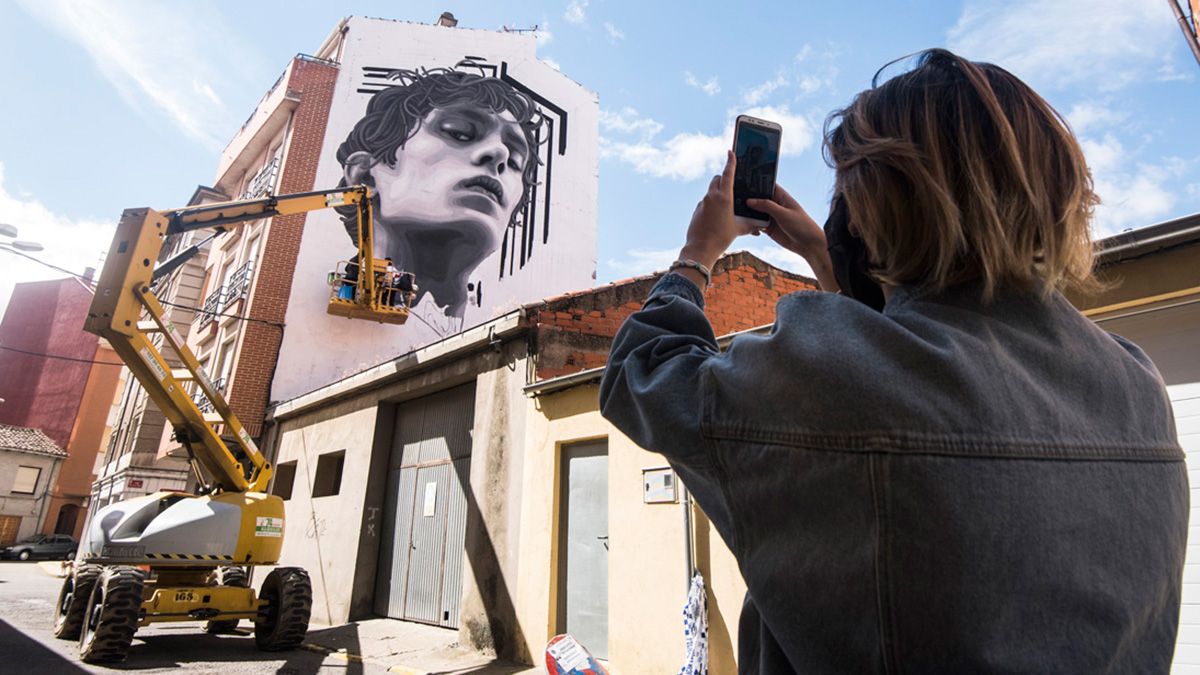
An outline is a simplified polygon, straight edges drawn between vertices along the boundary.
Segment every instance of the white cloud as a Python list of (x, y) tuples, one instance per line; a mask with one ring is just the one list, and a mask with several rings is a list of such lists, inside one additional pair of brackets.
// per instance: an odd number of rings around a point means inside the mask
[(781, 72), (776, 75), (776, 77), (748, 90), (742, 98), (746, 105), (757, 105), (769, 97), (772, 93), (788, 84), (787, 77)]
[(1171, 50), (1163, 50), (1163, 45), (1181, 39), (1171, 15), (1160, 2), (1149, 0), (1020, 0), (999, 3), (971, 0), (948, 35), (949, 48), (969, 59), (994, 62), (1034, 85), (1057, 87), (1081, 84), (1101, 90), (1116, 90), (1143, 78), (1169, 78), (1177, 76)]
[(640, 117), (636, 108), (626, 107), (617, 112), (606, 110), (601, 110), (599, 116), (599, 123), (601, 128), (606, 131), (613, 131), (624, 134), (636, 134), (643, 140), (650, 140), (663, 129), (663, 125), (652, 119)]
[(1105, 174), (1121, 168), (1122, 164), (1127, 160), (1125, 149), (1119, 140), (1111, 134), (1106, 134), (1103, 140), (1098, 141), (1091, 138), (1081, 138), (1080, 143), (1089, 167), (1096, 174)]
[(578, 25), (583, 24), (586, 20), (586, 10), (590, 0), (571, 0), (564, 13), (564, 19), (570, 23)]
[(1127, 120), (1128, 114), (1110, 107), (1104, 104), (1093, 102), (1082, 102), (1074, 105), (1066, 115), (1067, 120), (1076, 134), (1081, 134), (1095, 131), (1099, 129), (1109, 129)]
[(604, 22), (603, 26), (610, 40), (614, 43), (621, 41), (625, 38), (625, 34), (613, 24), (610, 22)]
[[(34, 198), (12, 195), (4, 185), (4, 165), (0, 162), (0, 222), (16, 226), (19, 231), (18, 240), (34, 241), (43, 245), (45, 250), (29, 254), (39, 259), (82, 275), (86, 267), (98, 267), (101, 256), (111, 245), (115, 223), (86, 219), (77, 220), (55, 213)], [(67, 275), (11, 253), (0, 250), (0, 315), (5, 310), (15, 283), (63, 278)]]
[[(807, 276), (811, 278), (815, 276), (809, 264), (800, 256), (776, 244), (764, 235), (760, 235), (758, 239), (744, 237), (736, 242), (731, 246), (730, 251), (746, 251), (771, 264), (787, 271)], [(761, 241), (761, 244), (753, 244), (741, 245), (742, 242)]]
[(1156, 163), (1139, 162), (1113, 134), (1107, 134), (1101, 139), (1086, 137), (1079, 139), (1093, 176), (1094, 188), (1102, 203), (1096, 207), (1093, 227), (1097, 237), (1104, 237), (1132, 228), (1140, 228), (1152, 225), (1170, 214), (1178, 199), (1175, 185), (1178, 181), (1191, 175), (1190, 167), (1196, 162), (1174, 157), (1162, 158)]
[(534, 34), (538, 46), (544, 46), (551, 42), (553, 35), (549, 21), (544, 19), (534, 30)]
[(720, 88), (717, 76), (713, 76), (706, 81), (702, 82), (690, 71), (685, 71), (684, 75), (686, 84), (702, 91), (710, 97), (720, 92)]
[[(656, 177), (682, 181), (690, 181), (717, 173), (723, 167), (727, 150), (732, 144), (734, 119), (738, 112), (779, 122), (784, 128), (781, 156), (798, 155), (813, 145), (816, 136), (815, 125), (805, 117), (791, 112), (787, 106), (756, 106), (743, 111), (730, 111), (724, 131), (715, 135), (693, 132), (680, 133), (661, 141), (656, 136), (663, 126), (652, 120), (637, 118), (634, 110), (626, 109), (619, 113), (608, 113), (610, 119), (601, 122), (608, 130), (630, 132), (636, 129), (642, 133), (642, 137), (636, 141), (617, 140), (604, 136), (600, 140), (601, 157), (624, 162), (640, 173)], [(645, 134), (652, 128), (654, 133)]]
[(146, 104), (169, 117), (184, 133), (211, 149), (221, 149), (227, 136), (236, 129), (238, 119), (224, 105), (217, 91), (253, 87), (254, 58), (230, 38), (231, 33), (210, 10), (184, 3), (158, 3), (147, 0), (17, 0), (30, 15), (85, 51), (99, 72), (116, 88), (128, 104), (140, 111)]

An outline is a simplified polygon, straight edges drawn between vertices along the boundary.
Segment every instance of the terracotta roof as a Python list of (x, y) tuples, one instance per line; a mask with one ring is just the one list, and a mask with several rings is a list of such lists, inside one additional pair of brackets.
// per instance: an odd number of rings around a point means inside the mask
[(13, 450), (57, 457), (67, 457), (68, 453), (57, 445), (45, 434), (40, 429), (22, 427), (0, 424), (0, 450)]

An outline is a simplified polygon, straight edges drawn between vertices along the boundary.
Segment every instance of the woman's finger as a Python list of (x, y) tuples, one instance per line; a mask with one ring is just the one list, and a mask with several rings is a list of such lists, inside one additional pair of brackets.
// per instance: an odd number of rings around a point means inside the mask
[(721, 186), (722, 190), (732, 197), (734, 178), (736, 167), (736, 156), (732, 150), (727, 150), (727, 156), (726, 163), (721, 178)]

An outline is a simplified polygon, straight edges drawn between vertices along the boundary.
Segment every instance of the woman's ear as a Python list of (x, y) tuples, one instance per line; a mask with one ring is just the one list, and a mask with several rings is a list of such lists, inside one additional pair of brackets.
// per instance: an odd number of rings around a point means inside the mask
[(365, 151), (358, 151), (351, 154), (343, 163), (345, 185), (365, 185), (373, 187), (374, 182), (371, 170), (376, 161), (370, 153)]

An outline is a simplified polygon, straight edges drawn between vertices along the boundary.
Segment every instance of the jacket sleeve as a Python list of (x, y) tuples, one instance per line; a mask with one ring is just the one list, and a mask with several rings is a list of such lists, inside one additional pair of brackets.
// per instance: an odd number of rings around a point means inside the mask
[(705, 439), (702, 429), (705, 384), (711, 360), (722, 357), (713, 330), (703, 311), (703, 297), (699, 288), (684, 276), (668, 273), (655, 285), (642, 309), (628, 317), (616, 335), (600, 387), (601, 414), (639, 446), (665, 456), (714, 525), (732, 547), (732, 524), (725, 491), (722, 467), (712, 445)]

